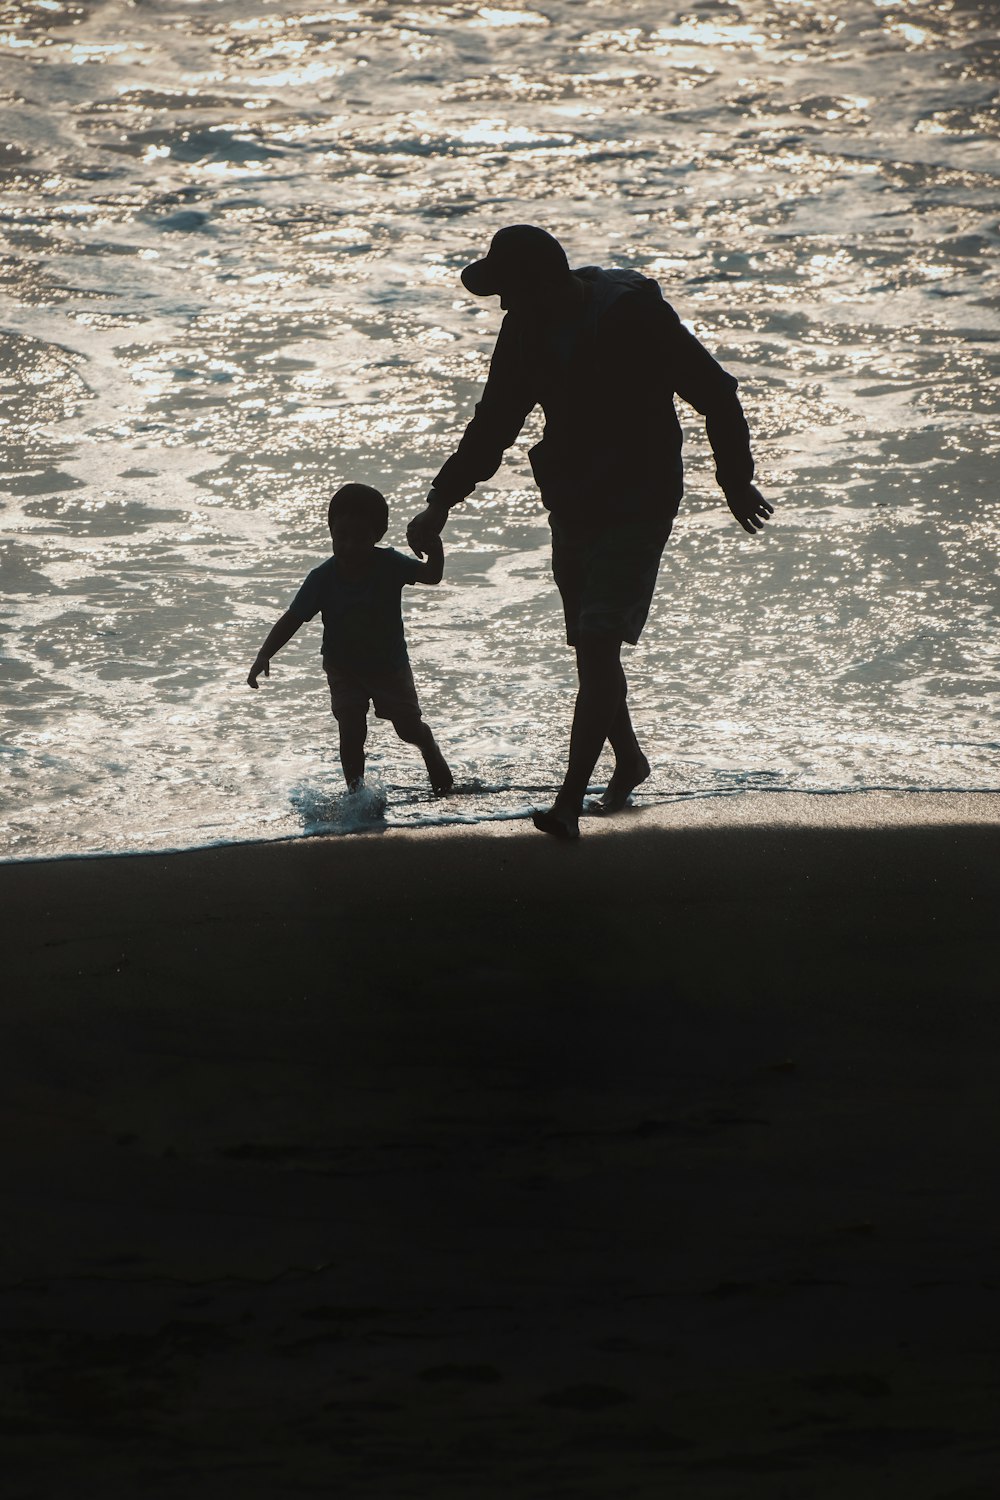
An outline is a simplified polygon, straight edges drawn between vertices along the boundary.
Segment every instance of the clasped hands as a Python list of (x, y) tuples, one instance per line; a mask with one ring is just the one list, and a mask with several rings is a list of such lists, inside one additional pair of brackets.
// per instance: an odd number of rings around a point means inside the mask
[(432, 489), (427, 498), (425, 509), (412, 519), (407, 528), (407, 541), (413, 552), (421, 559), (425, 556), (430, 542), (441, 534), (449, 513), (449, 508)]

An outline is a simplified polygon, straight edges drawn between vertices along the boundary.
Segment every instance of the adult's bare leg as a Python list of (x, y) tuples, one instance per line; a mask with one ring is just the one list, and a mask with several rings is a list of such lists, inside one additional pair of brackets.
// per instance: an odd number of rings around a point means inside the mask
[[(569, 761), (563, 784), (550, 810), (533, 814), (535, 826), (558, 837), (575, 839), (579, 834), (578, 820), (591, 775), (613, 724), (626, 747), (631, 726), (626, 707), (627, 683), (620, 659), (621, 639), (611, 636), (594, 633), (584, 635), (576, 648), (579, 683), (570, 738)], [(618, 718), (624, 709), (625, 720)]]
[(650, 775), (651, 768), (637, 740), (628, 710), (626, 682), (626, 691), (608, 731), (607, 738), (614, 752), (616, 763), (607, 788), (600, 800), (600, 809), (605, 812), (616, 812), (625, 806), (632, 791)]

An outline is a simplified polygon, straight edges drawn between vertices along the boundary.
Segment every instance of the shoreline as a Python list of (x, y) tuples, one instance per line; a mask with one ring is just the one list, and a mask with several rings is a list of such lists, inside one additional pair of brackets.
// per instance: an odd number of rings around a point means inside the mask
[(5, 1341), (1, 1443), (11, 1496), (213, 1497), (236, 1477), (247, 1500), (314, 1492), (436, 1499), (684, 1494), (699, 1500), (770, 1500), (782, 1487), (804, 1500), (988, 1495), (995, 1475), (995, 1350), (1000, 1339), (997, 1076), (1000, 796), (929, 796), (918, 819), (912, 794), (779, 801), (767, 794), (597, 818), (569, 847), (514, 822), (0, 867), (7, 933), (0, 1068), (7, 1146), (0, 1170), (10, 1226), (0, 1253), (0, 1323)]
[[(662, 802), (629, 807), (612, 821), (586, 814), (581, 822), (585, 833), (623, 831), (623, 818), (640, 826), (644, 822), (674, 827), (742, 825), (793, 826), (829, 826), (846, 820), (821, 816), (813, 805), (827, 798), (848, 808), (846, 821), (862, 826), (952, 822), (957, 826), (1000, 823), (1000, 788), (938, 789), (879, 787), (866, 789), (788, 791), (784, 789), (680, 794)], [(466, 821), (459, 811), (451, 812), (445, 798), (441, 821), (409, 823), (377, 822), (351, 829), (323, 828), (289, 837), (280, 834), (270, 838), (222, 839), (182, 846), (140, 849), (70, 851), (57, 854), (28, 854), (0, 859), (0, 868), (69, 862), (181, 856), (226, 849), (252, 849), (285, 845), (293, 846), (318, 839), (338, 840), (385, 834), (433, 837), (447, 830), (489, 836), (495, 825), (509, 825), (522, 832), (530, 823), (530, 810)], [(862, 812), (876, 810), (878, 817), (863, 817)], [(736, 808), (730, 816), (721, 810), (726, 807)]]

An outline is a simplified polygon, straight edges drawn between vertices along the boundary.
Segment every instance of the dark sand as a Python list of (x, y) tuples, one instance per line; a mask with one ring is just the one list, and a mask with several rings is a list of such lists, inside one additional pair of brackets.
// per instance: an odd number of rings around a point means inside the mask
[(0, 1060), (5, 1118), (0, 1451), (3, 1498), (287, 1497), (693, 1497), (697, 1500), (994, 1500), (1000, 1493), (1000, 1022), (997, 931), (1000, 908), (1000, 796), (875, 796), (836, 798), (763, 797), (684, 805), (587, 824), (579, 846), (560, 845), (520, 824), (210, 850), (182, 855), (0, 866), (6, 935)]

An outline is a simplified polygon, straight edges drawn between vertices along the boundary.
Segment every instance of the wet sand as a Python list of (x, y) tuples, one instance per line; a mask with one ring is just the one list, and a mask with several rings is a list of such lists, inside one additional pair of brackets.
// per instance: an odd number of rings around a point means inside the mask
[(997, 914), (1000, 904), (1000, 796), (871, 794), (861, 797), (748, 796), (589, 821), (579, 846), (562, 846), (516, 823), (127, 858), (0, 866), (6, 933), (1, 1062), (5, 1118), (1, 1440), (6, 1496), (443, 1497), (892, 1497), (975, 1500), (997, 1494), (1000, 1331)]

